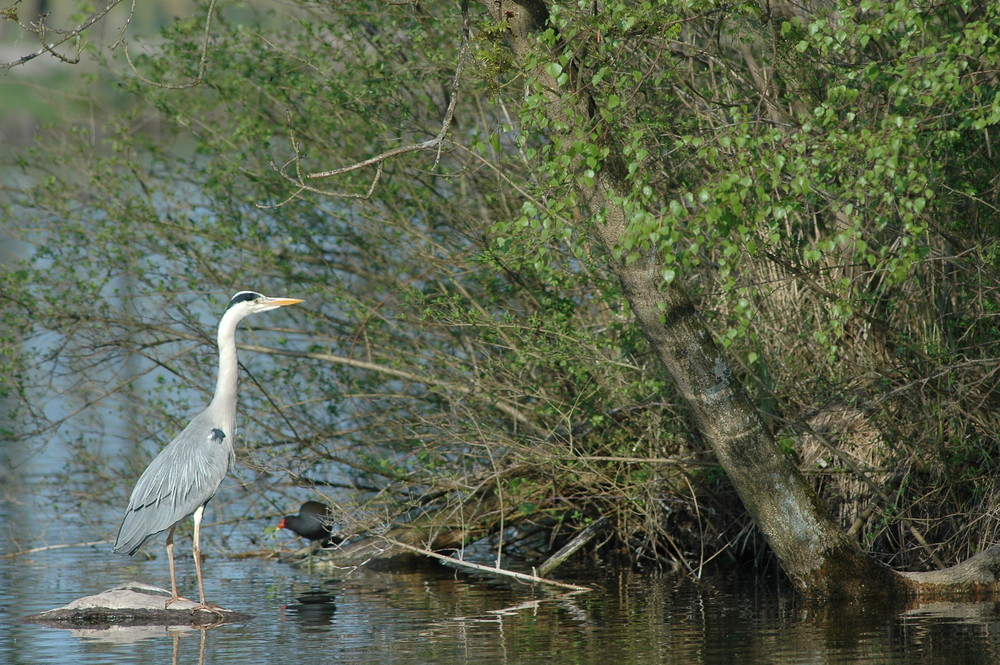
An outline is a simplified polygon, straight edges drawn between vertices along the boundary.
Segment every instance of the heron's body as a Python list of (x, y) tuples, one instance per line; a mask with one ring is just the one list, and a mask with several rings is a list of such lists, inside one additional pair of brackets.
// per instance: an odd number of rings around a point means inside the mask
[(235, 338), (235, 330), (240, 321), (249, 314), (301, 302), (297, 299), (266, 297), (254, 292), (243, 291), (233, 297), (220, 322), (218, 331), (219, 371), (215, 394), (209, 406), (191, 421), (189, 425), (157, 455), (140, 477), (133, 490), (113, 550), (117, 554), (134, 554), (145, 542), (168, 530), (167, 549), (171, 572), (172, 596), (168, 604), (178, 599), (173, 562), (173, 527), (189, 515), (194, 515), (193, 547), (202, 606), (206, 606), (200, 566), (199, 528), (204, 507), (213, 497), (233, 462), (238, 372)]
[(114, 553), (132, 555), (148, 540), (167, 530), (209, 502), (225, 477), (233, 461), (234, 417), (225, 422), (213, 413), (211, 406), (200, 414), (150, 463), (133, 490), (114, 548)]

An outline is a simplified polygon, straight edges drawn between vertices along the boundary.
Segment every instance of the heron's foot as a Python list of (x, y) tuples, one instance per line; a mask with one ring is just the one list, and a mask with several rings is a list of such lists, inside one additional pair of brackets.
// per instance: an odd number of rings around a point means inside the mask
[(202, 611), (211, 613), (222, 619), (225, 617), (226, 610), (220, 606), (210, 603), (201, 603), (191, 609), (192, 613)]
[(164, 609), (167, 609), (173, 603), (181, 601), (194, 602), (184, 597), (178, 595), (174, 595), (165, 601)]

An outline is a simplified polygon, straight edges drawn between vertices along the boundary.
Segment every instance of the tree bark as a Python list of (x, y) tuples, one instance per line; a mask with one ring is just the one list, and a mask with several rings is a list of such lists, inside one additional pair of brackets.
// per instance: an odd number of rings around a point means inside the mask
[[(937, 589), (951, 593), (961, 586), (962, 570), (955, 579), (946, 571), (936, 571), (940, 579), (929, 579), (920, 574), (899, 574), (869, 558), (841, 529), (789, 456), (781, 450), (729, 367), (688, 296), (676, 281), (666, 284), (655, 256), (628, 263), (623, 258), (610, 260), (638, 322), (654, 350), (680, 389), (705, 440), (713, 449), (747, 509), (798, 590), (808, 597), (822, 598), (909, 594)], [(561, 70), (569, 75), (561, 86), (549, 73), (545, 63), (559, 62), (560, 46), (551, 53), (538, 38), (538, 33), (548, 28), (549, 9), (543, 0), (490, 0), (485, 4), (495, 20), (506, 24), (515, 60), (528, 79), (535, 78), (546, 92), (549, 126), (551, 139), (565, 150), (575, 141), (591, 141), (591, 131), (599, 122), (594, 101), (575, 62)], [(610, 130), (603, 133), (609, 153), (591, 187), (578, 187), (577, 195), (595, 221), (591, 231), (612, 257), (627, 233), (629, 221), (623, 202), (630, 190), (624, 160)], [(997, 551), (975, 565), (977, 589), (998, 588), (995, 575)], [(572, 164), (572, 169), (582, 171), (580, 164)]]

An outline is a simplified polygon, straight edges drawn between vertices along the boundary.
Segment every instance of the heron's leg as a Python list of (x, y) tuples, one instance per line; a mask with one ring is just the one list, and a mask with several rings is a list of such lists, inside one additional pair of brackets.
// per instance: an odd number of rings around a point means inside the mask
[(166, 542), (166, 550), (168, 559), (171, 581), (171, 597), (165, 603), (166, 608), (172, 603), (181, 599), (178, 593), (175, 572), (175, 566), (173, 554), (174, 543), (173, 541), (174, 527), (170, 527)]
[(205, 594), (202, 575), (201, 563), (200, 540), (200, 523), (202, 519), (204, 510), (204, 506), (200, 506), (193, 514), (194, 527), (193, 534), (193, 552), (195, 563), (199, 589), (201, 605), (206, 605)]
[(200, 596), (200, 604), (193, 609), (193, 611), (204, 609), (211, 611), (221, 617), (223, 616), (219, 611), (219, 607), (206, 602), (201, 565), (200, 536), (200, 524), (203, 516), (204, 508), (203, 504), (193, 514), (194, 525), (193, 536), (193, 550)]

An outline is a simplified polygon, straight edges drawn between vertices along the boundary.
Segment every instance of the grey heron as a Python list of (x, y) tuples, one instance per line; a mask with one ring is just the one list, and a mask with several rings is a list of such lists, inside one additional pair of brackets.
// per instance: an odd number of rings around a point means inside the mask
[(218, 329), (219, 372), (214, 396), (208, 407), (194, 418), (182, 432), (162, 449), (141, 475), (133, 490), (113, 548), (114, 553), (132, 555), (148, 540), (168, 530), (166, 545), (171, 578), (171, 597), (166, 602), (166, 606), (180, 599), (177, 588), (173, 555), (173, 533), (176, 523), (193, 514), (193, 551), (201, 602), (195, 609), (213, 609), (206, 601), (200, 559), (200, 526), (205, 506), (216, 492), (234, 460), (234, 442), (237, 401), (238, 368), (235, 332), (240, 321), (248, 315), (302, 302), (293, 298), (270, 298), (251, 291), (241, 291), (233, 296), (222, 317)]

